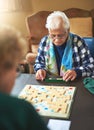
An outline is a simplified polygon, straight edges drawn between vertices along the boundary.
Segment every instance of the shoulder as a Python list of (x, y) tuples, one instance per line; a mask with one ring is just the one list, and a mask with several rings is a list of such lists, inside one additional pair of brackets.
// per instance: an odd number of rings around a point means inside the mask
[(21, 109), (20, 110), (25, 108), (26, 109), (32, 109), (32, 108), (31, 104), (30, 104), (24, 100), (18, 98), (5, 94), (0, 93), (0, 104), (4, 104), (2, 105), (0, 105), (0, 109), (2, 107), (9, 109), (14, 110), (18, 109), (17, 110)]
[(86, 47), (87, 46), (83, 38), (80, 36), (76, 34), (71, 33), (73, 42), (73, 45), (75, 46), (82, 47), (80, 46)]
[(47, 35), (43, 37), (40, 42), (40, 46), (46, 46), (47, 38), (48, 40), (48, 35)]
[(72, 33), (70, 33), (70, 37), (71, 36), (73, 41), (75, 42), (79, 42), (78, 41), (82, 40), (82, 36), (81, 38), (79, 35)]
[[(5, 94), (0, 93), (0, 115), (1, 119), (0, 126), (1, 126), (0, 128), (2, 129), (6, 127), (9, 129), (10, 129), (9, 127), (13, 128), (13, 130), (15, 129), (16, 130), (21, 129), (19, 130), (27, 129), (25, 128), (29, 129), (38, 130), (36, 129), (41, 130), (47, 130), (46, 126), (42, 120), (41, 119), (37, 112), (35, 110), (33, 106), (27, 102), (23, 100), (19, 99), (15, 97), (10, 96)], [(10, 124), (9, 126), (6, 124)]]

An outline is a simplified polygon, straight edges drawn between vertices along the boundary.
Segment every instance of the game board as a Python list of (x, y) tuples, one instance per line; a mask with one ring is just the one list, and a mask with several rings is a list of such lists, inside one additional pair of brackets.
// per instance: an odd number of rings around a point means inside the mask
[(74, 98), (74, 94), (76, 89), (76, 87), (70, 86), (54, 86), (38, 85), (26, 85), (24, 89), (23, 89), (19, 95), (19, 98), (25, 99), (26, 100), (33, 104), (37, 112), (39, 112), (40, 115), (52, 117), (67, 118), (69, 118), (71, 106)]

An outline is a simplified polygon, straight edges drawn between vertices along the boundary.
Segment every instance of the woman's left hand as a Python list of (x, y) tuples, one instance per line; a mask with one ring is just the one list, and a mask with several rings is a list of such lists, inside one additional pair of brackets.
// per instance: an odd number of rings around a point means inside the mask
[(73, 70), (68, 70), (64, 73), (63, 78), (63, 80), (67, 81), (71, 80), (72, 82), (77, 76), (76, 72)]

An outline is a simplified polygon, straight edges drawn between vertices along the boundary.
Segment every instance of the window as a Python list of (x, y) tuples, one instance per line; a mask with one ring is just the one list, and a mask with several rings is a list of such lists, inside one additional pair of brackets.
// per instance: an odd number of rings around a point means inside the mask
[(18, 11), (27, 11), (31, 10), (31, 4), (30, 0), (0, 0), (0, 12), (5, 12)]

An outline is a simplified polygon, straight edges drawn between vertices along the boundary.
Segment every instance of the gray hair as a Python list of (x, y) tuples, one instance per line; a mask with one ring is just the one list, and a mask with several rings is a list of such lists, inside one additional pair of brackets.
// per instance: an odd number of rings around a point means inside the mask
[[(7, 69), (7, 68), (11, 68), (24, 57), (27, 51), (27, 42), (20, 32), (13, 27), (12, 27), (8, 25), (0, 25), (0, 62), (1, 60), (0, 65), (0, 70), (1, 72), (2, 68)], [(9, 66), (11, 67), (8, 67)]]
[(62, 28), (69, 29), (70, 27), (70, 23), (68, 18), (65, 14), (64, 12), (58, 11), (54, 11), (54, 12), (48, 15), (45, 27), (49, 30), (49, 29), (53, 29), (51, 30), (60, 28), (61, 25)]

